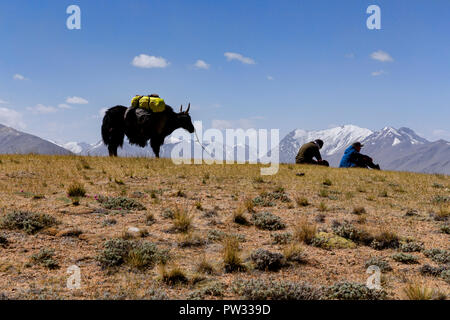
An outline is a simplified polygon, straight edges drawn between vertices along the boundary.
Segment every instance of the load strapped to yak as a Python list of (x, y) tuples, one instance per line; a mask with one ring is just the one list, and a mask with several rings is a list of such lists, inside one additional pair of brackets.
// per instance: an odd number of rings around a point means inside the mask
[(132, 99), (131, 103), (131, 107), (134, 108), (141, 108), (147, 111), (157, 113), (165, 111), (166, 105), (164, 101), (164, 100), (157, 95), (153, 94), (148, 96), (143, 96), (137, 95)]

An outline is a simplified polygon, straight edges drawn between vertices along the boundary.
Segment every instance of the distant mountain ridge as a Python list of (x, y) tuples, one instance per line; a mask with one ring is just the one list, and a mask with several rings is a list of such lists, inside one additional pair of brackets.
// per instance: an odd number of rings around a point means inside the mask
[(74, 154), (72, 152), (62, 147), (33, 135), (22, 132), (0, 124), (0, 154), (28, 154), (32, 153), (37, 154), (66, 155)]
[[(450, 142), (443, 140), (431, 142), (417, 135), (413, 130), (403, 127), (399, 129), (387, 127), (375, 132), (355, 125), (346, 125), (328, 129), (307, 131), (302, 129), (293, 130), (282, 139), (279, 145), (280, 163), (294, 163), (299, 149), (303, 144), (316, 139), (322, 139), (325, 143), (321, 151), (323, 158), (329, 161), (331, 166), (338, 167), (341, 158), (346, 148), (354, 142), (359, 141), (365, 145), (361, 152), (372, 157), (375, 163), (379, 163), (382, 169), (389, 170), (450, 174)], [(29, 153), (62, 155), (63, 154), (71, 154), (97, 156), (108, 156), (107, 148), (101, 140), (95, 144), (80, 142), (59, 143), (45, 140), (33, 135), (27, 134), (5, 126), (0, 125), (0, 153), (23, 154)], [(226, 146), (225, 144), (223, 158), (230, 157), (242, 162), (251, 158), (257, 160), (256, 151), (245, 145)], [(182, 141), (169, 135), (161, 149), (161, 157), (170, 158), (173, 148), (181, 143), (194, 155), (194, 147), (200, 148), (194, 141)], [(125, 138), (124, 146), (118, 150), (119, 156), (140, 157), (155, 157), (150, 147), (142, 148), (130, 145)], [(245, 155), (238, 158), (238, 154)]]

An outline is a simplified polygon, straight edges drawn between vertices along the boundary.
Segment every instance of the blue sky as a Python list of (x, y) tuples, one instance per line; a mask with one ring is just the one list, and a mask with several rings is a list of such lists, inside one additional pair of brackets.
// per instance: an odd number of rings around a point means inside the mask
[[(35, 0), (0, 1), (0, 123), (46, 138), (64, 142), (75, 141), (97, 142), (100, 138), (101, 110), (117, 104), (128, 104), (134, 94), (158, 93), (173, 107), (192, 102), (192, 119), (204, 121), (206, 127), (280, 128), (282, 136), (295, 128), (310, 129), (324, 129), (336, 125), (353, 124), (375, 130), (388, 126), (409, 127), (430, 140), (450, 139), (450, 4), (449, 0), (415, 1), (408, 0), (372, 1), (351, 0), (339, 1), (267, 1), (263, 0), (219, 1), (133, 1), (103, 0), (89, 1)], [(381, 7), (382, 30), (368, 30), (366, 26), (366, 9), (371, 3)], [(81, 7), (81, 30), (68, 30), (66, 8), (73, 3)]]

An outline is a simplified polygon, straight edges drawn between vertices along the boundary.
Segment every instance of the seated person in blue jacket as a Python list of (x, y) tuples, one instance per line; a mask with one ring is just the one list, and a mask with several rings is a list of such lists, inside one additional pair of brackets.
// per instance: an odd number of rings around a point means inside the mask
[(370, 168), (380, 170), (380, 166), (378, 164), (374, 164), (372, 158), (366, 155), (360, 153), (361, 149), (364, 145), (359, 142), (355, 142), (349, 147), (345, 151), (340, 163), (340, 168), (348, 168), (352, 167), (365, 168)]

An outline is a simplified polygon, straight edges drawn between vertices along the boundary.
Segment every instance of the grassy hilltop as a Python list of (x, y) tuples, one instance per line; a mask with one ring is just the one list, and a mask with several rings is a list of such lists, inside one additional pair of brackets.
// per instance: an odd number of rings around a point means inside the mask
[[(278, 175), (260, 177), (260, 165), (175, 165), (168, 159), (80, 157), (68, 156), (2, 155), (0, 162), (0, 298), (41, 299), (276, 299), (412, 299), (423, 298), (441, 299), (450, 297), (450, 217), (450, 176), (289, 165), (281, 165)], [(368, 276), (366, 270), (369, 265), (378, 265), (382, 271), (381, 280), (382, 290), (369, 290), (365, 286)], [(66, 287), (67, 269), (71, 264), (81, 267), (81, 289), (70, 290)]]

